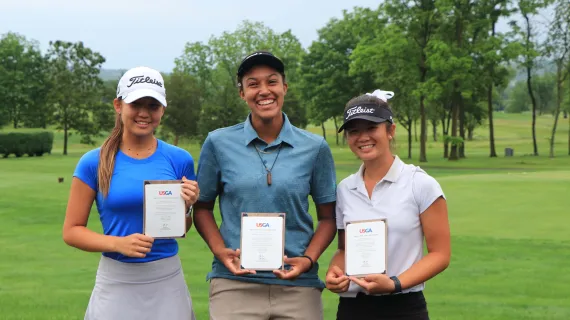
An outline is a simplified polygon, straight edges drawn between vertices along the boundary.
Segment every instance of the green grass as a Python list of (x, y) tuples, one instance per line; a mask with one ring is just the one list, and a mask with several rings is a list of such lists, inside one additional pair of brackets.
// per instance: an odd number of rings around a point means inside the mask
[[(567, 154), (568, 120), (562, 118), (556, 146), (557, 157), (549, 160), (547, 141), (552, 117), (540, 117), (538, 127), (540, 157), (524, 156), (532, 151), (530, 136), (530, 116), (496, 114), (497, 159), (488, 159), (487, 128), (479, 128), (473, 140), (466, 143), (467, 158), (457, 162), (451, 162), (441, 158), (441, 142), (429, 142), (428, 147), (428, 162), (419, 164), (440, 181), (448, 200), (453, 249), (452, 262), (447, 270), (427, 283), (426, 295), (432, 319), (570, 319), (568, 256), (570, 249), (570, 235), (568, 231), (570, 200), (567, 188), (570, 184), (570, 158)], [(79, 136), (70, 137), (69, 156), (62, 156), (62, 134), (57, 133), (53, 153), (39, 158), (0, 158), (0, 319), (82, 319), (93, 285), (99, 254), (83, 252), (66, 246), (61, 239), (61, 231), (72, 172), (79, 157), (92, 147), (79, 144)], [(212, 254), (193, 228), (186, 239), (180, 241), (180, 253), (187, 282), (190, 288), (198, 319), (207, 319), (208, 287), (205, 277), (210, 267)], [(359, 164), (346, 146), (335, 146), (332, 125), (327, 137), (333, 149), (339, 180), (357, 170)], [(337, 301), (336, 295), (324, 291), (325, 319), (334, 319)], [(93, 209), (89, 225), (94, 230), (101, 231), (97, 213)], [(336, 240), (319, 261), (326, 266), (336, 245)], [(398, 128), (399, 151), (406, 151), (404, 131)], [(501, 151), (508, 146), (515, 147), (515, 157), (504, 158)], [(200, 146), (184, 144), (197, 159)], [(414, 158), (408, 161), (417, 164), (417, 145), (414, 145)], [(57, 183), (57, 177), (65, 177), (64, 183)], [(309, 129), (319, 134), (321, 129), (317, 127)], [(327, 268), (321, 268), (322, 277)]]

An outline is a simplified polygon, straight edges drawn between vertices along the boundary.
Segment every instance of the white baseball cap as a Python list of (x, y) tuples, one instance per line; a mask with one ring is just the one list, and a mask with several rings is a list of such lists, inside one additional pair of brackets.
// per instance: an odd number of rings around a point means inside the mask
[(123, 75), (119, 81), (117, 89), (117, 98), (122, 98), (126, 103), (130, 103), (144, 97), (152, 97), (159, 101), (165, 108), (167, 104), (166, 99), (166, 94), (163, 76), (158, 71), (148, 67), (140, 66), (141, 67), (136, 67), (129, 70)]

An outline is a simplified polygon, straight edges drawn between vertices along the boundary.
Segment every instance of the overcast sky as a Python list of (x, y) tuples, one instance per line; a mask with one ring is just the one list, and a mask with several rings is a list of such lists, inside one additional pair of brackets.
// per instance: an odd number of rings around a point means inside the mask
[(217, 36), (226, 31), (234, 31), (243, 20), (260, 21), (279, 33), (291, 29), (306, 49), (317, 36), (317, 30), (322, 27), (333, 17), (341, 17), (343, 8), (350, 10), (355, 6), (376, 8), (381, 0), (295, 0), (273, 1), (221, 0), (84, 0), (0, 0), (0, 34), (11, 31), (39, 41), (42, 51), (46, 50), (50, 40), (83, 41), (85, 45), (101, 53), (107, 60), (103, 67), (110, 69), (126, 69), (139, 65), (146, 65), (167, 72), (172, 70), (175, 58), (181, 55), (185, 43), (197, 41), (206, 42), (212, 35)]

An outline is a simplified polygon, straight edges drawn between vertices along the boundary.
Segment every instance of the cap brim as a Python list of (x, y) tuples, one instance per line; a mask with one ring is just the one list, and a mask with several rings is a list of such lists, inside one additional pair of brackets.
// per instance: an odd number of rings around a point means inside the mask
[(166, 98), (162, 95), (156, 91), (148, 89), (139, 89), (141, 90), (136, 90), (131, 92), (126, 95), (123, 99), (126, 103), (131, 103), (141, 98), (146, 97), (151, 97), (155, 99), (160, 102), (163, 106), (167, 106)]
[(281, 73), (284, 73), (284, 65), (281, 60), (274, 56), (261, 54), (261, 55), (252, 56), (243, 62), (240, 66), (238, 70), (238, 76), (242, 76), (253, 67), (259, 65), (265, 65), (270, 67), (276, 70)]
[(345, 128), (347, 124), (354, 120), (360, 119), (363, 120), (372, 121), (370, 122), (378, 123), (389, 122), (390, 120), (382, 118), (372, 116), (364, 115), (359, 115), (352, 118), (348, 121), (344, 123), (341, 126), (338, 131), (339, 134)]

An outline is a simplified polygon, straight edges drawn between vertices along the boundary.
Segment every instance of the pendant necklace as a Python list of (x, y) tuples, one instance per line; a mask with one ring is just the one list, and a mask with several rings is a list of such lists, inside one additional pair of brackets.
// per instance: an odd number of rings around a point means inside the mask
[(266, 152), (259, 150), (255, 144), (254, 142), (254, 146), (259, 157), (266, 171), (267, 183), (268, 186), (271, 186), (272, 182), (272, 178), (271, 171), (273, 168), (273, 167), (275, 164), (280, 152), (282, 144), (279, 145), (276, 156), (271, 167), (272, 168), (267, 168), (267, 167), (263, 161), (263, 160), (260, 153), (273, 153), (271, 152)]

